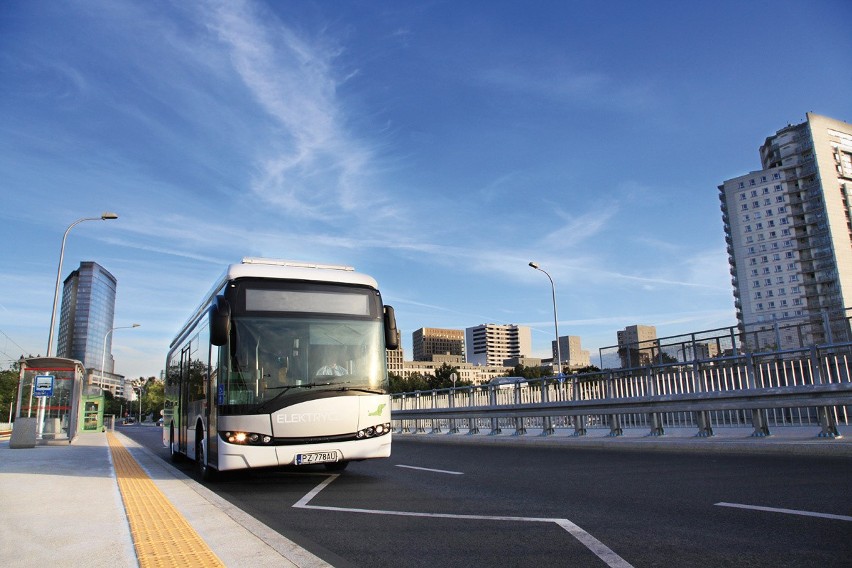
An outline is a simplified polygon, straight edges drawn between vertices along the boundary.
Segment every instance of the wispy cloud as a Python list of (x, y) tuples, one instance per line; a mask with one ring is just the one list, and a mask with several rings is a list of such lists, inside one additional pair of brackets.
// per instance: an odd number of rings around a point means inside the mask
[(350, 217), (368, 209), (367, 204), (383, 203), (383, 197), (372, 192), (369, 200), (364, 197), (373, 155), (369, 146), (346, 131), (347, 113), (337, 94), (337, 87), (355, 72), (337, 70), (334, 64), (341, 50), (326, 38), (303, 38), (269, 12), (260, 13), (261, 6), (242, 2), (219, 2), (211, 14), (207, 24), (227, 46), (234, 69), (270, 119), (278, 135), (270, 148), (256, 151), (259, 169), (253, 183), (253, 190), (262, 200), (293, 215), (315, 219), (337, 220), (344, 215)]
[(573, 247), (585, 240), (605, 230), (613, 218), (617, 215), (619, 208), (616, 203), (610, 203), (591, 211), (578, 214), (571, 214), (560, 208), (554, 212), (561, 221), (558, 228), (548, 233), (540, 239), (540, 243), (549, 248), (557, 250), (563, 250), (567, 247)]
[(571, 101), (587, 106), (604, 107), (625, 111), (648, 107), (653, 104), (656, 98), (651, 84), (623, 84), (607, 73), (591, 70), (584, 70), (563, 64), (550, 66), (505, 67), (484, 69), (480, 74), (480, 80), (490, 87), (534, 97), (544, 100)]
[(642, 285), (648, 289), (651, 287), (670, 286), (696, 288), (719, 289), (716, 285), (699, 281), (652, 276), (644, 276), (608, 271), (599, 271), (597, 275), (630, 283)]

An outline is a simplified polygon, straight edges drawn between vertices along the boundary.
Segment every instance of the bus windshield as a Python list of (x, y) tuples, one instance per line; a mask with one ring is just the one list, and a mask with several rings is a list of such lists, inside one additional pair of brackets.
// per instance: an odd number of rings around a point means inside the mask
[(236, 316), (233, 320), (233, 330), (227, 348), (221, 350), (220, 379), (217, 400), (220, 414), (271, 412), (270, 403), (274, 398), (278, 408), (287, 405), (287, 399), (296, 396), (303, 397), (309, 391), (313, 393), (350, 390), (385, 394), (388, 389), (383, 336), (381, 322), (363, 319), (287, 317), (283, 315), (275, 317)]

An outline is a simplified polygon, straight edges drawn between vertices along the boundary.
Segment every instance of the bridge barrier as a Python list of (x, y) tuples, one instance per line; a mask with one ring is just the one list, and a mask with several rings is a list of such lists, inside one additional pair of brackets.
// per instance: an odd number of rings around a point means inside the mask
[(852, 403), (852, 344), (846, 343), (779, 352), (747, 354), (694, 361), (690, 363), (662, 364), (532, 380), (508, 385), (486, 385), (396, 394), (392, 395), (392, 418), (397, 432), (459, 432), (459, 423), (466, 423), (468, 433), (498, 435), (508, 428), (516, 435), (525, 435), (528, 427), (541, 429), (544, 435), (552, 434), (555, 428), (573, 428), (576, 436), (586, 435), (588, 428), (609, 428), (609, 436), (621, 436), (626, 428), (646, 428), (651, 436), (664, 435), (666, 428), (696, 428), (696, 436), (713, 436), (714, 428), (752, 426), (754, 437), (769, 436), (773, 427), (814, 425), (820, 437), (838, 437), (837, 424), (849, 425), (849, 408)]

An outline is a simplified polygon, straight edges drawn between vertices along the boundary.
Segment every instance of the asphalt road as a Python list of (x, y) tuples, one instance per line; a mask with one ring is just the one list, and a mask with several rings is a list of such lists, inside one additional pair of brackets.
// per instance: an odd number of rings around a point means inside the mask
[[(458, 444), (396, 436), (392, 458), (351, 464), (341, 476), (329, 476), (322, 467), (242, 472), (206, 486), (261, 521), (335, 566), (380, 567), (664, 566), (849, 567), (852, 556), (852, 457), (836, 457), (657, 452), (495, 445)], [(120, 430), (168, 460), (156, 427), (124, 426)], [(179, 467), (191, 473), (189, 464)]]

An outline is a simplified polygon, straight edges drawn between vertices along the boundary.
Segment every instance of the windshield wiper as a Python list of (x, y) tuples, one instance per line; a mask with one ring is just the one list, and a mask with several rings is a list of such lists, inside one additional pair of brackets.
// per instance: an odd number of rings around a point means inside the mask
[[(340, 386), (340, 388), (332, 389), (340, 392), (351, 391), (362, 392), (372, 394), (388, 394), (384, 391), (375, 389), (371, 389), (362, 387), (354, 387)], [(325, 383), (322, 385), (317, 385), (319, 386), (334, 385), (332, 386), (347, 385), (357, 381), (334, 381), (332, 382)]]
[(281, 390), (281, 392), (277, 393), (274, 397), (257, 407), (257, 411), (264, 409), (268, 405), (283, 395), (291, 389), (306, 388), (311, 388), (329, 385), (333, 383), (305, 383), (307, 384), (289, 385), (277, 387), (268, 387), (264, 390)]
[(289, 385), (272, 387), (266, 387), (265, 390), (276, 390), (281, 389), (285, 392), (290, 389), (295, 388), (312, 388), (320, 386), (325, 386), (330, 385), (336, 383), (328, 382), (323, 383), (309, 383), (293, 385)]
[(381, 394), (379, 395), (387, 394), (386, 392), (379, 390), (363, 388), (354, 387), (342, 387), (339, 391), (354, 391), (367, 393), (372, 394)]

